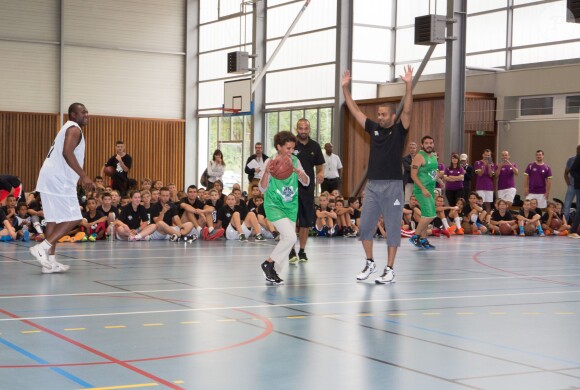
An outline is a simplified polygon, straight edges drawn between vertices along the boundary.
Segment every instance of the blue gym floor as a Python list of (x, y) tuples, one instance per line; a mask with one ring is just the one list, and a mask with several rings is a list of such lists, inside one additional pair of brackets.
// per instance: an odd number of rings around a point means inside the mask
[[(397, 284), (374, 285), (380, 270), (363, 283), (354, 280), (365, 264), (361, 243), (351, 238), (313, 238), (307, 244), (308, 264), (286, 265), (281, 275), (286, 284), (276, 287), (267, 285), (258, 265), (268, 256), (274, 242), (195, 242), (191, 244), (163, 242), (111, 242), (59, 244), (59, 261), (72, 266), (68, 273), (44, 275), (28, 252), (29, 243), (0, 243), (0, 389), (137, 389), (142, 388), (215, 389), (580, 389), (580, 241), (562, 237), (466, 237), (432, 239), (436, 251), (417, 251), (404, 238), (395, 267)], [(375, 257), (381, 270), (385, 266), (386, 244), (376, 240)]]

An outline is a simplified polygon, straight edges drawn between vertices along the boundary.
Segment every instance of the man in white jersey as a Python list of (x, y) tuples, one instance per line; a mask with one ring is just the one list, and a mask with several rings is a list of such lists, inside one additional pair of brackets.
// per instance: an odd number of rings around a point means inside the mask
[(40, 171), (36, 189), (40, 193), (44, 211), (44, 216), (47, 223), (45, 234), (46, 239), (38, 245), (30, 248), (30, 253), (42, 264), (42, 273), (56, 273), (68, 271), (69, 266), (57, 262), (55, 258), (55, 249), (59, 239), (77, 226), (82, 219), (80, 207), (77, 197), (76, 185), (79, 179), (87, 192), (95, 190), (95, 185), (83, 170), (85, 143), (81, 128), (88, 123), (88, 111), (82, 103), (73, 103), (68, 110), (69, 119), (59, 131), (51, 147)]

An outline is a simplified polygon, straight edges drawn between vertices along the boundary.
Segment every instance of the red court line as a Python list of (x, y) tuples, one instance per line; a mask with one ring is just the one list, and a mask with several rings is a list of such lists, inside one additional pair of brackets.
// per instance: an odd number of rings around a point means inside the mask
[[(122, 361), (115, 358), (114, 357), (74, 340), (28, 320), (23, 319), (21, 322), (38, 329), (87, 351), (108, 360), (112, 363), (114, 363), (166, 386), (172, 389), (179, 390), (186, 390), (170, 382)], [(0, 312), (10, 317), (18, 319), (20, 317), (1, 308), (0, 307)]]
[[(264, 323), (265, 327), (262, 333), (250, 339), (237, 343), (225, 346), (207, 350), (171, 355), (136, 359), (126, 360), (119, 360), (120, 362), (127, 363), (132, 363), (179, 358), (205, 354), (223, 351), (247, 345), (265, 338), (273, 332), (273, 325), (269, 319), (247, 311), (239, 309), (233, 309), (259, 319)], [(106, 361), (102, 362), (88, 362), (74, 363), (52, 364), (19, 365), (0, 365), (0, 369), (5, 368), (35, 368), (58, 367), (86, 366), (106, 365), (116, 363), (112, 361)], [(1, 308), (0, 312), (5, 312)]]
[(477, 252), (473, 254), (472, 259), (478, 264), (482, 266), (513, 275), (522, 277), (524, 278), (536, 280), (565, 286), (580, 286), (580, 284), (564, 282), (559, 281), (531, 275), (521, 273), (507, 270), (502, 268), (496, 267), (485, 263), (479, 259), (479, 256), (489, 251), (506, 249), (506, 247), (497, 247)]

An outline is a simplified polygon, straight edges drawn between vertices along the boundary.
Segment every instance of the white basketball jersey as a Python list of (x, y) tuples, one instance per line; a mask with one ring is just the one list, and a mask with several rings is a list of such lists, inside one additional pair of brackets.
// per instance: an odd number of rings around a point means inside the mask
[[(63, 156), (64, 144), (67, 129), (73, 126), (80, 129), (77, 123), (72, 121), (67, 121), (58, 133), (51, 147), (40, 171), (36, 189), (39, 192), (58, 196), (73, 197), (77, 196), (76, 188), (79, 176), (67, 163)], [(85, 146), (84, 136), (81, 129), (81, 139), (74, 151), (74, 155), (82, 168), (84, 164)]]

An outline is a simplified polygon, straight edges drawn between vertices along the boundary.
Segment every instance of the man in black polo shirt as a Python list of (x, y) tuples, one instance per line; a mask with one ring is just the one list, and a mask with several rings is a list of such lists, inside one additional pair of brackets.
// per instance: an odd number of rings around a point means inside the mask
[(352, 98), (350, 91), (351, 74), (347, 69), (344, 73), (341, 84), (348, 109), (358, 122), (370, 136), (370, 152), (368, 166), (368, 178), (365, 189), (365, 196), (361, 218), (360, 236), (366, 256), (366, 265), (362, 272), (357, 276), (357, 280), (366, 280), (376, 269), (373, 257), (373, 237), (379, 217), (383, 215), (387, 234), (388, 260), (383, 274), (374, 281), (379, 284), (393, 283), (395, 276), (393, 269), (397, 250), (401, 242), (400, 227), (404, 200), (401, 161), (412, 112), (412, 66), (407, 66), (401, 79), (406, 83), (406, 89), (403, 108), (399, 121), (395, 123), (396, 113), (390, 105), (381, 105), (378, 109), (378, 123), (372, 121), (362, 112)]
[[(296, 123), (297, 141), (294, 153), (298, 158), (304, 170), (310, 179), (309, 186), (304, 186), (299, 182), (298, 200), (299, 198), (298, 217), (300, 249), (297, 257), (294, 248), (290, 252), (289, 257), (290, 263), (296, 263), (296, 261), (304, 262), (308, 261), (305, 251), (310, 228), (313, 227), (316, 219), (314, 204), (314, 195), (316, 184), (322, 183), (324, 179), (323, 174), (323, 169), (325, 161), (320, 145), (315, 141), (310, 138), (310, 124), (307, 119), (303, 118)], [(315, 167), (316, 169), (316, 181), (314, 174)]]

